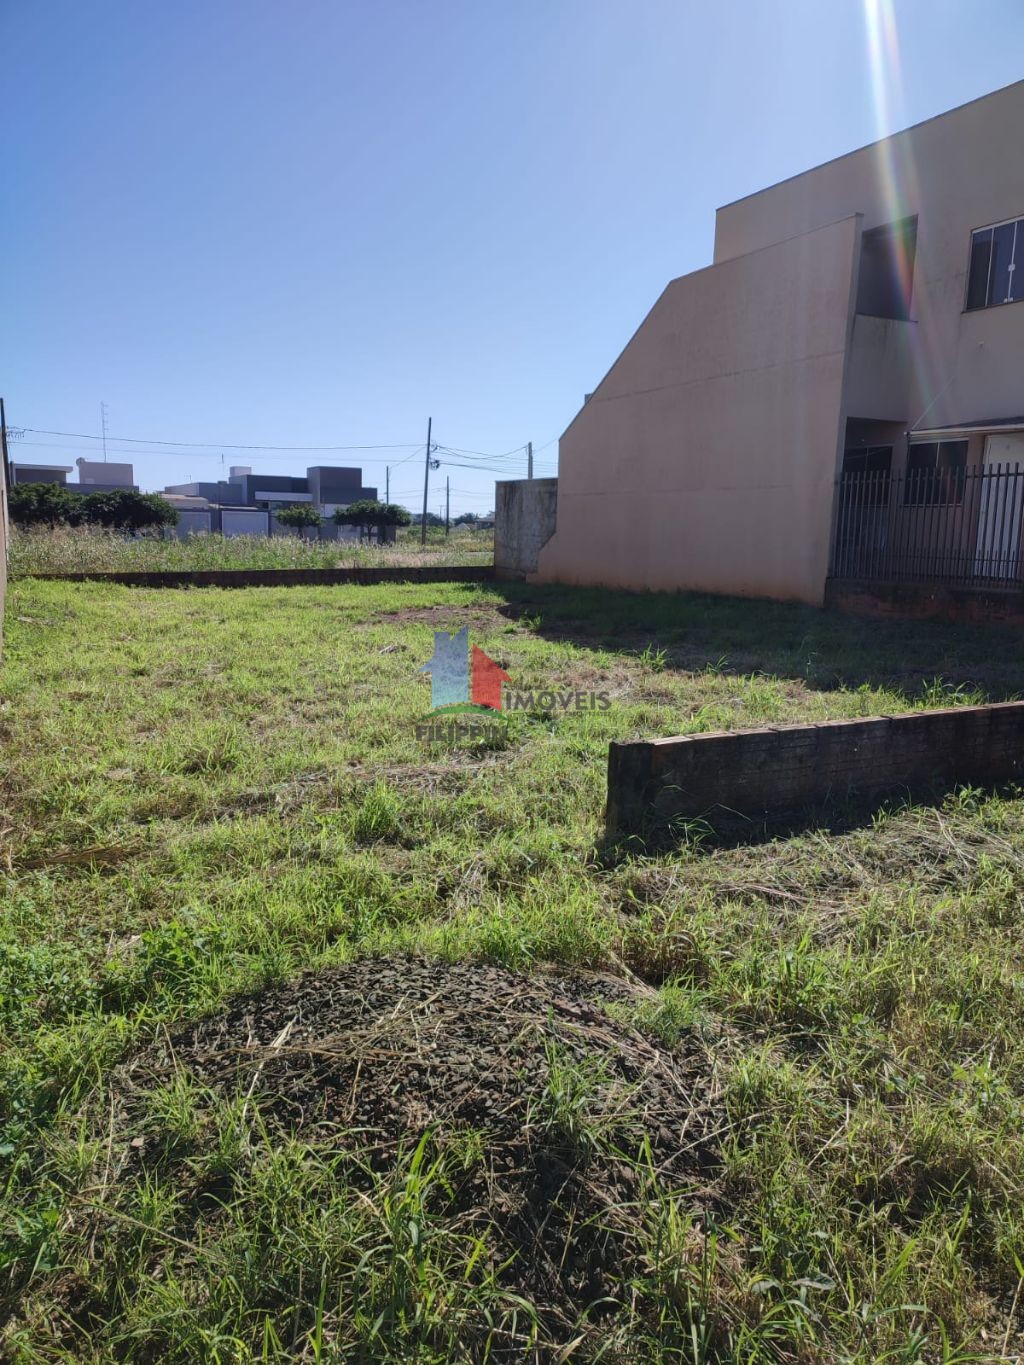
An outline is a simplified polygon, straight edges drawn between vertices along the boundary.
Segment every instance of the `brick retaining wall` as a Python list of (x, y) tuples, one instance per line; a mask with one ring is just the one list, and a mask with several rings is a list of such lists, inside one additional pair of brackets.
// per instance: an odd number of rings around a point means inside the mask
[(92, 581), (139, 587), (211, 587), (234, 588), (261, 586), (312, 586), (348, 584), (417, 583), (469, 583), (489, 581), (494, 577), (493, 566), (458, 567), (428, 566), (403, 568), (394, 566), (329, 569), (269, 569), (91, 572), (45, 573), (25, 575), (36, 579), (79, 582)]
[(826, 584), (825, 603), (828, 607), (858, 615), (902, 619), (937, 619), (966, 624), (984, 623), (1024, 625), (1024, 590), (993, 587), (913, 584), (886, 584), (863, 581), (829, 579)]
[(956, 707), (860, 720), (849, 720), (610, 744), (606, 830), (609, 839), (663, 832), (676, 820), (705, 821), (714, 831), (724, 833), (800, 810), (894, 791), (929, 792), (962, 784), (985, 786), (1024, 778), (1024, 702), (1014, 702), (976, 707)]

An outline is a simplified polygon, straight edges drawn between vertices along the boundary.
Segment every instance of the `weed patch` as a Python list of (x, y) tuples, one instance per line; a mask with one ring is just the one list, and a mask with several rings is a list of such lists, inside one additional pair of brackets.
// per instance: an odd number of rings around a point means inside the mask
[[(14, 578), (9, 587), (0, 715), (0, 1358), (15, 1360), (579, 1360), (753, 1362), (985, 1361), (1021, 1356), (1024, 1247), (1024, 805), (1018, 791), (959, 790), (934, 807), (895, 802), (872, 818), (771, 837), (756, 847), (711, 847), (695, 827), (684, 844), (655, 853), (599, 854), (609, 740), (883, 713), (1020, 695), (1024, 670), (1012, 632), (857, 620), (780, 604), (485, 583), (162, 592)], [(433, 631), (462, 628), (526, 691), (607, 690), (607, 711), (508, 717), (505, 746), (431, 745), (415, 736), (429, 704)]]

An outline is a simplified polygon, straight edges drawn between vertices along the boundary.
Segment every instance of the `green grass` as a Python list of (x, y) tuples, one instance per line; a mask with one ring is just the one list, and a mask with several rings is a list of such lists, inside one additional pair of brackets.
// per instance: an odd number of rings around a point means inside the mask
[[(112, 1173), (108, 1077), (117, 1061), (171, 1022), (217, 1009), (231, 993), (362, 954), (396, 950), (492, 958), (519, 968), (552, 961), (630, 974), (654, 987), (636, 1021), (667, 1043), (695, 1028), (710, 1041), (725, 1115), (720, 1223), (698, 1227), (684, 1204), (651, 1183), (631, 1217), (643, 1251), (604, 1340), (607, 1360), (897, 1362), (1015, 1359), (1020, 1350), (1024, 1267), (1024, 804), (1012, 793), (957, 792), (940, 807), (897, 807), (842, 835), (816, 830), (754, 848), (679, 850), (612, 862), (599, 855), (607, 741), (1005, 698), (1024, 692), (1024, 665), (1014, 633), (857, 621), (798, 608), (706, 599), (488, 585), (163, 592), (21, 580), (10, 585), (0, 709), (0, 834), (0, 1357), (16, 1360), (450, 1360), (486, 1358), (487, 1324), (546, 1359), (530, 1306), (505, 1296), (481, 1238), (445, 1221), (437, 1192), (473, 1154), (411, 1143), (386, 1169), (360, 1170), (337, 1154), (269, 1140), (250, 1114), (177, 1083), (149, 1095), (149, 1113), (167, 1148), (208, 1175), (246, 1169), (225, 1205), (196, 1211), (170, 1178)], [(416, 723), (428, 709), (433, 630), (463, 626), (524, 691), (555, 687), (609, 691), (608, 712), (511, 715), (504, 748), (447, 748), (417, 741)], [(594, 1079), (556, 1055), (536, 1115), (574, 1146), (598, 1151), (608, 1135), (587, 1110)]]
[(90, 527), (11, 531), (9, 567), (13, 577), (44, 573), (177, 570), (322, 568), (389, 565), (400, 567), (425, 565), (489, 564), (493, 557), (493, 532), (457, 526), (446, 538), (442, 529), (429, 528), (426, 548), (420, 545), (418, 527), (400, 529), (395, 544), (380, 546), (372, 543), (311, 541), (294, 534), (225, 537), (218, 535), (196, 535), (183, 539), (145, 534), (134, 537)]

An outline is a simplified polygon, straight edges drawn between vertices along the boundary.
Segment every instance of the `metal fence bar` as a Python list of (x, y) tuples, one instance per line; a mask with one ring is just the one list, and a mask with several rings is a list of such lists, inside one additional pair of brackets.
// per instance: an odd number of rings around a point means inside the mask
[(1016, 462), (1004, 462), (970, 470), (917, 469), (896, 477), (880, 470), (843, 474), (838, 483), (835, 539), (830, 560), (833, 577), (895, 582), (945, 582), (996, 586), (1020, 582), (1024, 576), (1024, 556), (1021, 545), (1024, 522), (1024, 469)]

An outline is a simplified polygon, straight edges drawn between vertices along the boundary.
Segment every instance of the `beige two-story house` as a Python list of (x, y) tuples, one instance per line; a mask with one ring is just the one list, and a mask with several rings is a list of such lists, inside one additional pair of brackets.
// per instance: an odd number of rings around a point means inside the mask
[(556, 530), (539, 555), (536, 580), (641, 588), (701, 590), (822, 602), (828, 578), (1020, 585), (1024, 477), (1024, 80), (717, 210), (713, 264), (670, 283), (561, 439)]

